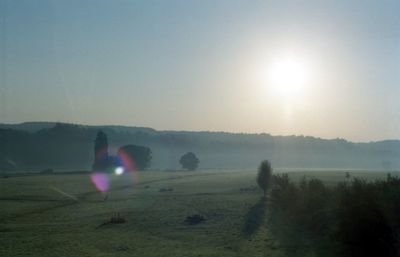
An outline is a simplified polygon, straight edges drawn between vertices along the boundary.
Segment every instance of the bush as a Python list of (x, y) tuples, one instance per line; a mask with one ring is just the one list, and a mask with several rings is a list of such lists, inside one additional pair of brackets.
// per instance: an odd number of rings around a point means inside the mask
[(400, 252), (399, 231), (400, 222), (395, 218), (400, 214), (398, 208), (400, 201), (392, 197), (392, 192), (397, 191), (397, 195), (400, 195), (399, 185), (394, 189), (390, 181), (382, 182), (369, 183), (359, 180), (354, 180), (351, 185), (342, 184), (337, 191), (338, 195), (336, 213), (337, 223), (337, 230), (334, 236), (342, 245), (342, 251), (344, 255), (357, 257), (368, 256), (399, 256)]
[(296, 245), (300, 248), (306, 248), (310, 246), (317, 256), (329, 254), (333, 256), (348, 256), (357, 257), (380, 256), (391, 257), (400, 256), (400, 179), (389, 177), (385, 181), (373, 182), (368, 183), (360, 180), (354, 180), (350, 183), (342, 183), (332, 188), (326, 187), (320, 180), (314, 179), (308, 180), (304, 179), (298, 184), (291, 182), (286, 174), (278, 176), (273, 176), (273, 184), (270, 192), (269, 209), (269, 221), (272, 232), (285, 244)]

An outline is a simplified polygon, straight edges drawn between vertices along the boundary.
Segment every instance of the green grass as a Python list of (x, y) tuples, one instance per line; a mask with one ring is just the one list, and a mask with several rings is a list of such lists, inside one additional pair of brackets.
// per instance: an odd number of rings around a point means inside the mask
[[(249, 231), (246, 226), (253, 223), (249, 215), (259, 200), (262, 193), (259, 189), (243, 191), (239, 189), (255, 186), (256, 171), (207, 171), (185, 172), (155, 172), (148, 171), (139, 173), (135, 181), (129, 173), (119, 177), (111, 175), (111, 187), (104, 202), (105, 194), (97, 191), (91, 183), (89, 175), (82, 174), (66, 175), (43, 175), (0, 178), (0, 256), (142, 256), (283, 256), (279, 249), (278, 244), (269, 233), (264, 220), (256, 221), (257, 225)], [(297, 171), (288, 173), (294, 181), (304, 177), (318, 177), (328, 184), (333, 184), (345, 180), (345, 171)], [(386, 178), (386, 173), (351, 171), (351, 176), (369, 179)], [(187, 215), (200, 214), (207, 219), (203, 224), (189, 225), (184, 222)], [(109, 220), (113, 212), (118, 212), (127, 219), (127, 223), (101, 225)], [(172, 192), (158, 192), (165, 187), (173, 188)]]

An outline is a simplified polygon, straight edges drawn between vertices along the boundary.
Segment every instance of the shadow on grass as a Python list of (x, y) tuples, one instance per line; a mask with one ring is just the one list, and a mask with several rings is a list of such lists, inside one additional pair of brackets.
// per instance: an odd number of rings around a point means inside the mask
[(264, 198), (260, 198), (260, 199), (255, 205), (251, 207), (245, 217), (245, 219), (242, 230), (242, 234), (245, 236), (250, 236), (254, 234), (264, 222), (266, 211), (266, 201)]

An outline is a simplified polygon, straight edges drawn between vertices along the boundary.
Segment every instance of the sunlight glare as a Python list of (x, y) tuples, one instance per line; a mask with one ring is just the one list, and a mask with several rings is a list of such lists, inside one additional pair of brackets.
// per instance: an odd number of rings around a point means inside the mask
[(304, 61), (294, 57), (289, 56), (279, 59), (272, 63), (267, 72), (268, 80), (268, 84), (272, 86), (272, 88), (280, 93), (285, 97), (296, 95), (304, 90), (308, 83), (310, 79), (310, 71), (308, 65)]

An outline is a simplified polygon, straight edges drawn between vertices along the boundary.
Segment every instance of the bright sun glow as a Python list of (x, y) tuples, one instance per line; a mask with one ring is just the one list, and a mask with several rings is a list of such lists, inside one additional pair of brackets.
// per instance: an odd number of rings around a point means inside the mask
[(117, 167), (115, 170), (115, 174), (118, 175), (122, 175), (124, 172), (124, 168), (122, 167)]
[(268, 80), (269, 84), (276, 90), (281, 93), (284, 97), (288, 97), (296, 95), (302, 92), (305, 88), (309, 82), (310, 78), (310, 71), (308, 65), (302, 60), (292, 57), (284, 57), (272, 63), (267, 72)]

